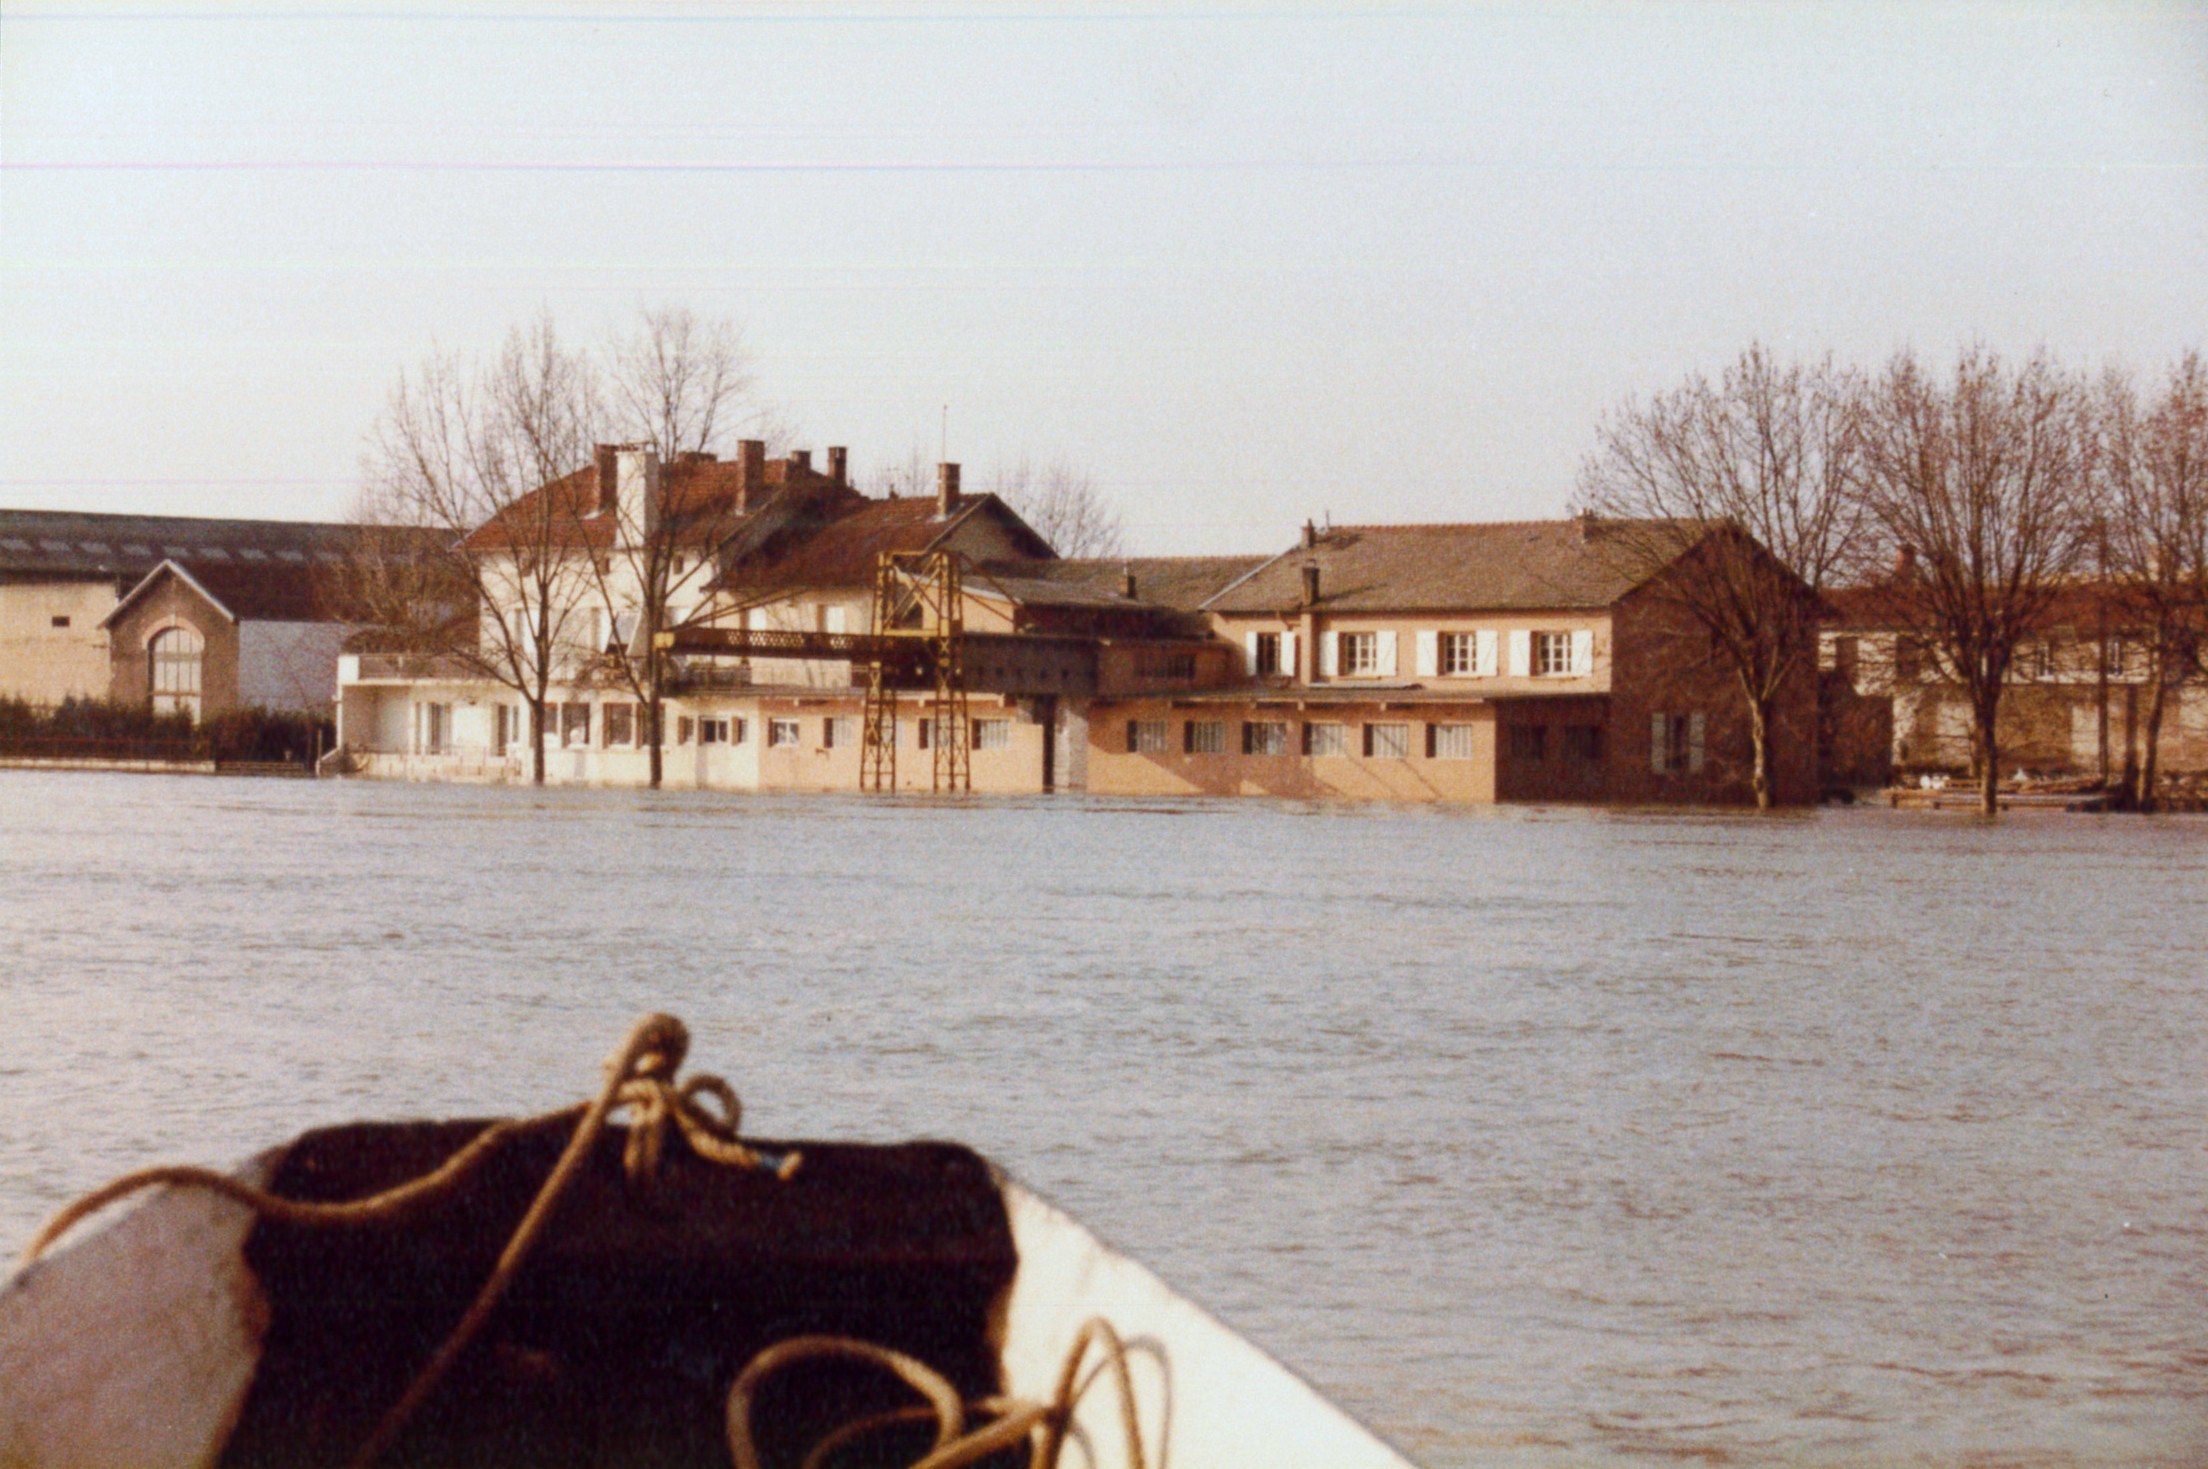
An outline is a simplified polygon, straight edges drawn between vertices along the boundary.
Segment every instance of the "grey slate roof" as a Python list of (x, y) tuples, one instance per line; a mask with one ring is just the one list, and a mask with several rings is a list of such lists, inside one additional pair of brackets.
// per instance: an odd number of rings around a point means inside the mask
[[(1011, 596), (1030, 605), (1108, 608), (1142, 607), (1185, 612), (1194, 611), (1238, 578), (1265, 564), (1266, 556), (1096, 558), (1062, 559), (1045, 562), (998, 563), (988, 567), (989, 579)], [(1136, 581), (1134, 597), (1126, 596), (1125, 579), (1130, 572)]]
[(358, 534), (358, 527), (344, 524), (108, 514), (70, 511), (0, 510), (0, 573), (138, 580), (167, 558), (195, 567), (294, 568), (341, 565)]
[(1330, 612), (1505, 611), (1608, 607), (1647, 578), (1631, 568), (1631, 558), (1605, 547), (1599, 521), (1590, 534), (1579, 519), (1551, 521), (1334, 527), (1324, 532), (1314, 546), (1281, 553), (1204, 604), (1211, 612), (1276, 612), (1302, 605), (1304, 563), (1315, 563), (1320, 571), (1319, 607)]

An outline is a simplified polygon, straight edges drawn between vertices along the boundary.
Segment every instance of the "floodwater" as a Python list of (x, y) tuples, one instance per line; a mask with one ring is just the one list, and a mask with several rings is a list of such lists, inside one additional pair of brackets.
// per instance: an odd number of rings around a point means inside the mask
[(961, 804), (0, 772), (0, 1248), (80, 1190), (149, 1161), (231, 1162), (308, 1126), (349, 1118), (530, 1112), (578, 1100), (635, 1014), (665, 1008), (691, 1023), (694, 1064), (729, 1076), (762, 1134), (970, 1141), (1267, 1347), (1424, 1464), (2208, 1464), (2208, 821), (2184, 818), (1911, 815), (1862, 810), (1779, 817), (1038, 800)]

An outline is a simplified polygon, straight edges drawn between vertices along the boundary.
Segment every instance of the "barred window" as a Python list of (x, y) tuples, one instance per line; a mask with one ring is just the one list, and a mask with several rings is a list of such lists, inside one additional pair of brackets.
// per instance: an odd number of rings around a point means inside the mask
[(1603, 734), (1602, 727), (1595, 725), (1567, 725), (1561, 729), (1561, 751), (1566, 759), (1589, 763), (1599, 762), (1602, 758)]
[(1224, 754), (1227, 748), (1225, 721), (1207, 721), (1187, 721), (1184, 726), (1184, 752), (1192, 754)]
[(1010, 749), (1011, 745), (1011, 721), (1007, 719), (975, 719), (973, 723), (973, 749), (982, 751)]
[(855, 719), (851, 716), (827, 716), (823, 722), (823, 733), (824, 747), (831, 749), (854, 746), (858, 743)]
[(1409, 751), (1408, 725), (1401, 723), (1378, 723), (1364, 725), (1364, 754), (1367, 758), (1386, 759), (1407, 758)]
[(1286, 755), (1289, 748), (1287, 723), (1283, 721), (1245, 721), (1243, 725), (1243, 754), (1248, 755), (1273, 756)]
[(1304, 724), (1303, 753), (1307, 756), (1338, 756), (1348, 753), (1345, 725), (1339, 723), (1325, 722)]
[(1468, 760), (1474, 758), (1474, 726), (1470, 724), (1429, 724), (1427, 728), (1427, 752), (1429, 758), (1449, 760)]
[(1538, 724), (1507, 725), (1507, 752), (1514, 761), (1539, 762), (1546, 758), (1547, 726)]
[(1126, 748), (1129, 753), (1150, 754), (1165, 753), (1168, 747), (1167, 720), (1128, 720), (1126, 728)]

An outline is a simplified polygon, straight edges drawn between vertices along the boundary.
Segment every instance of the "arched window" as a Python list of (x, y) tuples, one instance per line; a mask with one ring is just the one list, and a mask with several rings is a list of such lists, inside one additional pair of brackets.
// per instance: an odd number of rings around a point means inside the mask
[(203, 639), (196, 631), (185, 627), (172, 627), (157, 634), (149, 645), (152, 707), (156, 714), (185, 713), (196, 723), (200, 716)]

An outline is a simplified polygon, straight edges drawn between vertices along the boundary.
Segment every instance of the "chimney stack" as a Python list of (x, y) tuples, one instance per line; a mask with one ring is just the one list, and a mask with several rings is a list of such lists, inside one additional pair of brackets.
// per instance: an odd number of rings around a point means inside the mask
[(1305, 549), (1310, 549), (1316, 546), (1318, 535), (1314, 522), (1307, 518), (1302, 531), (1302, 544)]
[(953, 462), (945, 462), (938, 465), (938, 487), (937, 496), (938, 516), (946, 518), (954, 513), (960, 503), (960, 466)]
[(843, 446), (829, 446), (827, 450), (828, 475), (839, 486), (848, 485), (847, 448)]
[(615, 504), (615, 493), (618, 455), (621, 446), (609, 444), (596, 444), (594, 448), (594, 463), (596, 478), (594, 499), (587, 513), (596, 515), (612, 509)]
[(661, 464), (655, 448), (648, 445), (617, 446), (614, 451), (613, 502), (618, 508), (620, 525), (631, 536), (648, 536), (656, 531), (661, 508)]
[(810, 471), (810, 450), (793, 450), (789, 456), (792, 467), (801, 472)]
[(1916, 551), (1913, 545), (1903, 544), (1898, 548), (1894, 565), (1894, 578), (1898, 580), (1912, 576), (1915, 569)]
[(738, 469), (736, 496), (736, 508), (739, 513), (748, 512), (765, 494), (765, 445), (763, 439), (738, 440), (736, 461)]
[(1122, 590), (1125, 597), (1130, 600), (1134, 600), (1137, 596), (1137, 579), (1131, 565), (1123, 564), (1122, 573)]
[(1579, 538), (1583, 544), (1590, 543), (1595, 539), (1598, 518), (1592, 509), (1586, 509), (1581, 511), (1577, 517)]
[(1316, 561), (1307, 559), (1302, 566), (1302, 576), (1303, 598), (1305, 605), (1315, 605), (1320, 599), (1320, 568)]

